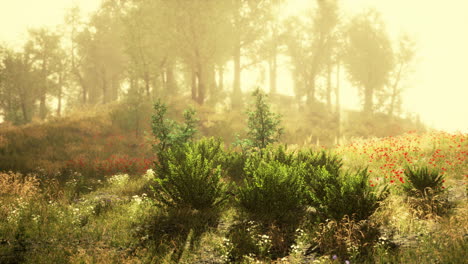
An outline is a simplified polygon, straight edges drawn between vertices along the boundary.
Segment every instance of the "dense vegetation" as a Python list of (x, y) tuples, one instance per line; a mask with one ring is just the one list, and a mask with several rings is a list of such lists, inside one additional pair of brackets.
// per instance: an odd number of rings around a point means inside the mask
[[(0, 46), (0, 263), (463, 263), (467, 250), (467, 223), (468, 135), (427, 131), (419, 119), (402, 112), (402, 90), (412, 70), (415, 54), (414, 42), (406, 35), (392, 41), (378, 12), (370, 9), (350, 17), (342, 12), (337, 0), (315, 0), (305, 15), (284, 17), (278, 14), (286, 1), (266, 0), (209, 1), (205, 0), (105, 0), (87, 22), (77, 8), (70, 9), (61, 32), (45, 28), (31, 29), (24, 47)], [(362, 111), (344, 110), (340, 103), (340, 81), (357, 88), (362, 104)], [(294, 87), (278, 87), (279, 59), (287, 61)], [(251, 98), (243, 71), (260, 72)], [(268, 70), (268, 86), (264, 73)], [(289, 89), (292, 96), (282, 94)]]
[[(279, 136), (283, 130), (281, 117), (273, 113), (265, 95), (257, 91), (248, 112), (245, 127), (248, 131), (230, 145), (220, 139), (202, 136), (196, 111), (187, 110), (179, 122), (168, 116), (171, 108), (160, 102), (155, 103), (151, 124), (153, 135), (143, 140), (130, 132), (117, 140), (113, 137), (104, 138), (90, 136), (91, 144), (85, 141), (88, 134), (99, 133), (109, 136), (113, 124), (90, 122), (88, 117), (67, 118), (37, 125), (33, 131), (45, 131), (43, 135), (23, 134), (22, 141), (44, 146), (54, 137), (59, 122), (70, 129), (62, 132), (61, 137), (72, 138), (81, 133), (84, 141), (53, 145), (53, 152), (64, 153), (54, 157), (44, 152), (50, 163), (38, 162), (34, 168), (18, 161), (17, 173), (5, 171), (0, 174), (0, 259), (2, 263), (233, 263), (302, 263), (309, 260), (315, 263), (412, 263), (421, 262), (462, 263), (467, 249), (465, 230), (467, 217), (466, 189), (468, 148), (467, 135), (454, 135), (437, 132), (421, 134), (411, 132), (402, 136), (377, 139), (357, 140), (328, 149), (313, 145), (295, 146), (283, 145)], [(12, 140), (11, 130), (27, 131), (31, 126), (2, 129), (0, 150), (6, 158), (8, 153), (19, 153), (10, 160), (21, 158), (19, 150), (24, 145)], [(130, 158), (107, 163), (99, 159), (105, 156), (84, 156), (104, 153), (93, 149), (133, 154)], [(76, 153), (81, 153), (78, 161), (65, 160)], [(23, 158), (32, 160), (34, 152)], [(87, 153), (79, 149), (92, 147)], [(140, 163), (144, 156), (149, 162)]]

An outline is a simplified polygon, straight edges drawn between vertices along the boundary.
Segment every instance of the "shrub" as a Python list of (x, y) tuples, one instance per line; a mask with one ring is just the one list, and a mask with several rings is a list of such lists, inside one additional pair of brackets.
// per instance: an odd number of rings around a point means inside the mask
[(316, 168), (324, 168), (333, 175), (339, 175), (341, 167), (342, 167), (343, 163), (341, 158), (328, 152), (324, 151), (319, 152), (315, 152), (312, 150), (305, 151), (300, 151), (297, 155), (298, 160), (305, 163), (308, 171), (312, 171)]
[(250, 176), (245, 180), (244, 185), (238, 189), (238, 194), (237, 201), (241, 209), (253, 220), (268, 224), (275, 223), (281, 223), (297, 222), (304, 213), (304, 206), (305, 192), (304, 179), (305, 169), (303, 163), (296, 163), (290, 166), (283, 164), (278, 161), (261, 161), (258, 166), (251, 166), (251, 160), (247, 161), (246, 170), (252, 170), (247, 172)]
[(311, 240), (312, 246), (306, 251), (317, 251), (323, 254), (339, 256), (340, 259), (348, 259), (358, 261), (360, 257), (363, 257), (371, 253), (378, 240), (380, 233), (377, 225), (374, 223), (366, 220), (357, 221), (345, 216), (342, 220), (331, 220), (316, 226)]
[(263, 149), (260, 149), (257, 151), (249, 153), (247, 156), (244, 169), (244, 176), (252, 177), (252, 175), (260, 165), (263, 162), (269, 163), (274, 161), (284, 165), (288, 167), (300, 164), (297, 161), (296, 156), (294, 152), (288, 152), (286, 146), (281, 145), (277, 146), (271, 146), (271, 145)]
[[(191, 141), (196, 133), (196, 129), (195, 127), (198, 120), (195, 117), (195, 110), (186, 110), (184, 113), (184, 123), (180, 124), (172, 120), (166, 118), (167, 106), (159, 101), (154, 106), (155, 113), (152, 117), (152, 133), (158, 142), (153, 146), (159, 160), (155, 163), (156, 169), (158, 174), (165, 175), (170, 174), (169, 159), (178, 160), (183, 159), (183, 145)], [(172, 148), (171, 155), (167, 152)]]
[(409, 195), (408, 200), (409, 205), (411, 206), (417, 216), (421, 218), (425, 218), (436, 217), (447, 213), (452, 206), (449, 202), (447, 198), (443, 196), (444, 192), (443, 186), (444, 178), (442, 174), (437, 170), (432, 170), (424, 166), (419, 168), (406, 166), (405, 169), (405, 175), (407, 176), (407, 180), (402, 185), (404, 191)]
[(421, 197), (426, 198), (428, 195), (442, 193), (443, 189), (444, 176), (437, 170), (432, 170), (427, 167), (413, 167), (405, 166), (405, 174), (407, 177), (407, 181), (402, 185), (404, 190), (409, 194), (413, 196)]
[[(164, 174), (158, 174), (154, 185), (156, 199), (161, 203), (172, 208), (186, 208), (199, 210), (208, 209), (215, 209), (220, 207), (226, 199), (226, 190), (227, 186), (221, 180), (221, 166), (217, 164), (222, 158), (222, 151), (219, 140), (211, 139), (203, 139), (198, 142), (192, 143), (187, 143), (177, 148), (168, 149), (165, 154), (167, 169)], [(159, 173), (163, 170), (158, 169)]]
[(266, 101), (267, 96), (258, 89), (254, 91), (253, 95), (255, 98), (255, 103), (252, 110), (251, 108), (247, 113), (248, 115), (248, 137), (252, 146), (261, 149), (265, 148), (267, 145), (278, 141), (279, 137), (283, 134), (284, 129), (280, 125), (281, 120), (279, 115), (272, 113), (269, 106)]
[(222, 166), (226, 175), (233, 181), (240, 183), (242, 182), (242, 181), (245, 177), (244, 168), (246, 160), (247, 162), (247, 157), (244, 153), (238, 152), (234, 150), (230, 150), (225, 153), (223, 162)]
[(321, 218), (328, 219), (340, 220), (346, 215), (357, 220), (364, 220), (369, 218), (379, 206), (379, 202), (386, 198), (388, 191), (386, 186), (379, 190), (369, 185), (369, 177), (367, 173), (367, 169), (363, 169), (354, 174), (346, 173), (342, 175), (330, 173), (324, 166), (313, 170), (311, 174), (308, 174), (306, 178), (308, 187), (310, 191), (310, 204), (315, 207)]

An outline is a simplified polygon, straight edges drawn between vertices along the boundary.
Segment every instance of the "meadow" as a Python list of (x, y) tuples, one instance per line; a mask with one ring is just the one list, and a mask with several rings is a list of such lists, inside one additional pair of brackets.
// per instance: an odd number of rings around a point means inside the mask
[[(185, 121), (177, 122), (164, 118), (164, 108), (161, 104), (152, 121), (153, 134), (134, 138), (127, 133), (116, 134), (109, 123), (83, 117), (3, 129), (0, 138), (2, 166), (10, 169), (0, 173), (0, 263), (464, 263), (468, 249), (468, 207), (467, 202), (468, 162), (468, 135), (439, 132), (408, 132), (403, 135), (379, 138), (356, 139), (331, 147), (313, 145), (287, 146), (273, 139), (271, 144), (255, 145), (255, 137), (248, 145), (243, 139), (232, 145), (215, 138), (194, 136), (191, 123), (193, 116), (185, 115)], [(274, 116), (270, 116), (272, 133), (276, 131)], [(47, 149), (36, 147), (50, 145)]]

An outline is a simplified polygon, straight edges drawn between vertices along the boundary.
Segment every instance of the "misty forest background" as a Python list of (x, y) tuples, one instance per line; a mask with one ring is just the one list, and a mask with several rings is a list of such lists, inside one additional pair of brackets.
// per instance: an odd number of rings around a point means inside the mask
[[(37, 120), (48, 120), (80, 111), (92, 109), (100, 113), (108, 111), (114, 125), (128, 132), (132, 130), (138, 137), (148, 128), (152, 102), (159, 98), (180, 108), (193, 103), (201, 110), (203, 126), (209, 134), (222, 136), (230, 143), (238, 130), (251, 92), (256, 85), (269, 93), (276, 108), (289, 122), (285, 139), (289, 143), (303, 144), (307, 141), (327, 145), (335, 143), (344, 137), (396, 135), (406, 131), (424, 129), (416, 115), (404, 114), (402, 93), (414, 67), (415, 55), (415, 42), (406, 34), (393, 40), (386, 31), (384, 22), (376, 10), (366, 10), (352, 17), (342, 12), (338, 1), (316, 1), (306, 16), (280, 16), (286, 2), (277, 0), (259, 1), (104, 1), (99, 9), (87, 20), (81, 17), (78, 6), (69, 10), (62, 25), (56, 30), (48, 28), (34, 28), (29, 30), (29, 37), (24, 47), (11, 47), (6, 44), (0, 46), (0, 112), (5, 124), (21, 125)], [(362, 111), (342, 109), (339, 100), (340, 86), (345, 80), (358, 90), (362, 104)], [(279, 63), (288, 64), (294, 87), (279, 87), (278, 74), (289, 74), (280, 69)], [(295, 95), (284, 95), (287, 90), (292, 90)], [(245, 77), (257, 80), (255, 85)]]

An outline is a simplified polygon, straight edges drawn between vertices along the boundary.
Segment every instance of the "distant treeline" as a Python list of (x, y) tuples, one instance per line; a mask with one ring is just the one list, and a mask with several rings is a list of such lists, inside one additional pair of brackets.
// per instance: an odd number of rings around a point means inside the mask
[[(0, 119), (16, 125), (60, 115), (72, 109), (85, 109), (95, 105), (121, 101), (138, 113), (138, 106), (145, 100), (189, 98), (196, 104), (241, 111), (245, 105), (247, 96), (241, 91), (246, 90), (242, 73), (260, 65), (266, 67), (269, 87), (261, 87), (270, 92), (273, 98), (286, 98), (278, 94), (278, 56), (288, 57), (294, 85), (294, 96), (284, 106), (293, 105), (297, 108), (320, 109), (320, 116), (332, 116), (335, 124), (340, 124), (340, 81), (345, 78), (359, 90), (362, 101), (364, 115), (372, 119), (375, 113), (384, 113), (386, 118), (401, 117), (401, 91), (412, 68), (415, 51), (413, 41), (405, 35), (392, 42), (378, 11), (366, 10), (356, 16), (350, 16), (342, 11), (338, 0), (311, 1), (310, 7), (300, 16), (281, 17), (280, 12), (287, 1), (263, 0), (208, 1), (162, 0), (136, 0), (120, 1), (106, 0), (88, 21), (82, 17), (78, 6), (69, 10), (59, 31), (46, 28), (31, 29), (25, 45), (19, 49), (0, 44)], [(319, 122), (330, 122), (326, 119)]]

